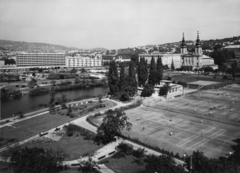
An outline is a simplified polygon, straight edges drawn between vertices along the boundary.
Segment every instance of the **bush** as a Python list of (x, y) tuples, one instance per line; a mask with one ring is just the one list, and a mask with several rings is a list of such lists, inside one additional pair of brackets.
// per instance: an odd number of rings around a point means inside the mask
[(133, 150), (133, 146), (129, 144), (122, 142), (116, 147), (116, 148), (118, 152), (124, 154), (124, 155), (128, 155), (132, 154)]
[(48, 94), (49, 93), (49, 89), (45, 88), (35, 88), (31, 90), (30, 89), (29, 96), (35, 96), (39, 95)]
[(94, 111), (94, 107), (92, 107), (87, 110), (90, 112)]

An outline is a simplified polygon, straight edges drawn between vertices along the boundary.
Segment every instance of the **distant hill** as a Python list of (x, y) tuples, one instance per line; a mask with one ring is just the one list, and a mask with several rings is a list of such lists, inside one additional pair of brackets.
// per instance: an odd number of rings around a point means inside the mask
[(36, 52), (45, 52), (52, 53), (59, 52), (63, 52), (71, 50), (81, 50), (77, 48), (63, 46), (59, 45), (50, 44), (42, 43), (34, 43), (28, 42), (16, 41), (4, 40), (0, 40), (0, 44), (1, 50), (5, 50), (3, 49), (17, 51)]
[(107, 51), (109, 49), (103, 48), (92, 48), (87, 50), (94, 51), (92, 50), (101, 51)]

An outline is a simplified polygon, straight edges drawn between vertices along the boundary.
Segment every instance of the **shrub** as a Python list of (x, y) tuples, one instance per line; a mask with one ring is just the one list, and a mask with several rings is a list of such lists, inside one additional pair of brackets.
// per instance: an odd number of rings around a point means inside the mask
[(49, 93), (49, 89), (45, 88), (35, 88), (31, 90), (30, 89), (29, 96), (34, 96), (41, 95)]
[(129, 155), (132, 154), (133, 150), (133, 146), (129, 144), (122, 142), (115, 148), (117, 149), (119, 153), (121, 153), (125, 155)]
[(94, 111), (94, 107), (92, 107), (87, 110), (90, 112)]

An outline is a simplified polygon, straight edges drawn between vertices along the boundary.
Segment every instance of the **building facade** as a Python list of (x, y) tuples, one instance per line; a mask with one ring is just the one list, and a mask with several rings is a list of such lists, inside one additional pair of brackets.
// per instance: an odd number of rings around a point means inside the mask
[(22, 54), (18, 54), (16, 58), (16, 65), (19, 67), (25, 67), (29, 66), (36, 67), (61, 67), (65, 66), (65, 54), (63, 53), (26, 53)]
[(93, 67), (102, 66), (102, 57), (101, 55), (97, 55), (93, 56), (89, 55), (81, 56), (83, 55), (79, 55), (75, 56), (67, 56), (65, 61), (66, 67), (72, 67), (76, 68), (81, 67)]
[(172, 62), (173, 62), (175, 68), (180, 68), (181, 66), (181, 54), (167, 54), (156, 53), (152, 54), (139, 54), (139, 62), (141, 58), (143, 58), (148, 61), (147, 62), (149, 65), (153, 56), (154, 60), (155, 58), (155, 62), (157, 61), (158, 57), (161, 57), (162, 61), (162, 63), (165, 67), (166, 64), (170, 69)]
[(199, 32), (198, 31), (197, 38), (195, 45), (195, 49), (194, 53), (189, 53), (187, 52), (187, 48), (185, 40), (184, 35), (182, 40), (181, 47), (180, 51), (181, 53), (182, 69), (191, 70), (202, 68), (209, 66), (213, 68), (213, 69), (217, 69), (218, 67), (218, 66), (214, 64), (214, 60), (212, 58), (205, 55), (203, 55), (202, 48), (199, 36)]

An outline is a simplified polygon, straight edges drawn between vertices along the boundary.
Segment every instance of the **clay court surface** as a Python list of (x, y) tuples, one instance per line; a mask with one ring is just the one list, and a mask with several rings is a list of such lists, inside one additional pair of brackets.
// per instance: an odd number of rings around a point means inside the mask
[(231, 150), (230, 146), (234, 144), (232, 140), (240, 137), (240, 85), (232, 85), (227, 87), (221, 88), (218, 90), (205, 90), (169, 100), (165, 101), (159, 101), (153, 100), (149, 106), (143, 106), (126, 111), (126, 113), (133, 125), (131, 131), (127, 134), (129, 135), (151, 145), (160, 147), (181, 155), (185, 153), (191, 154), (193, 150), (199, 150), (204, 152), (207, 157), (216, 158), (220, 156), (225, 156)]

